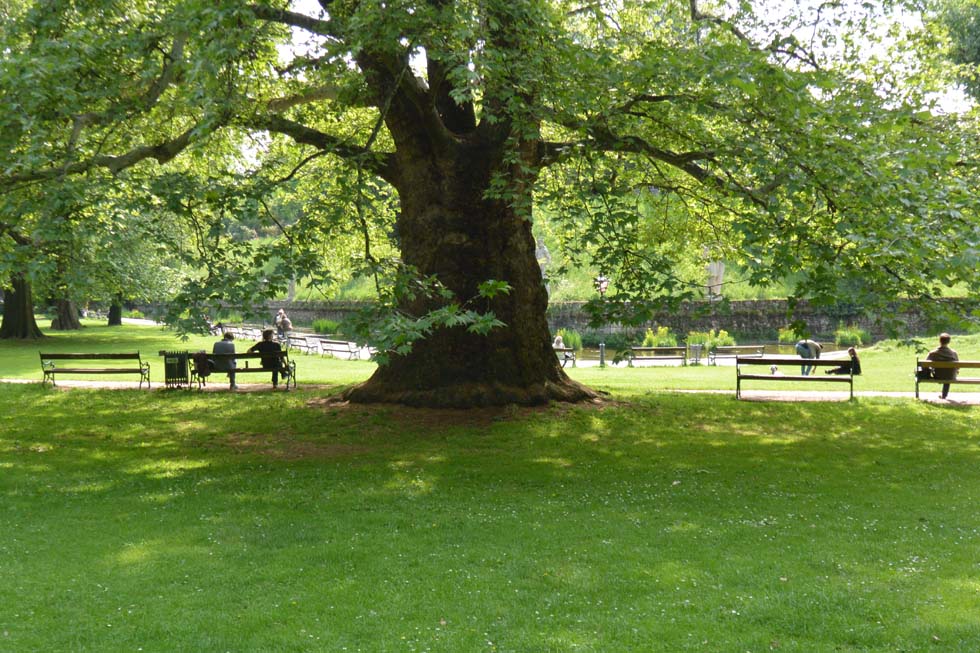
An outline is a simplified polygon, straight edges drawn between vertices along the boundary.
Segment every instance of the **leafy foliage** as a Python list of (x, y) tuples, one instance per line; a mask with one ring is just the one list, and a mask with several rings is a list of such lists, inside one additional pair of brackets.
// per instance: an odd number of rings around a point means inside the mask
[(642, 342), (642, 346), (649, 347), (672, 346), (676, 346), (678, 341), (676, 334), (671, 333), (668, 327), (662, 326), (658, 326), (653, 329), (647, 329)]
[(735, 338), (729, 334), (726, 330), (722, 329), (716, 330), (712, 329), (706, 332), (688, 332), (686, 339), (686, 345), (702, 344), (707, 351), (716, 346), (733, 346), (737, 344)]

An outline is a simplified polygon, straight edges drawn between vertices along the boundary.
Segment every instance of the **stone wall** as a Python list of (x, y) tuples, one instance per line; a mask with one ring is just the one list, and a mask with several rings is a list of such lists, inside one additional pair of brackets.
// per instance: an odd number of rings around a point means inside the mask
[[(667, 326), (674, 334), (683, 335), (693, 331), (725, 330), (741, 342), (756, 342), (777, 341), (779, 330), (795, 319), (805, 321), (814, 337), (821, 339), (830, 339), (841, 324), (860, 327), (877, 340), (890, 337), (875, 316), (864, 315), (853, 307), (840, 307), (835, 310), (815, 309), (804, 303), (798, 304), (790, 318), (787, 301), (771, 300), (751, 300), (727, 302), (692, 302), (683, 304), (679, 309), (657, 315), (649, 322), (634, 329), (641, 331), (653, 326)], [(553, 329), (570, 328), (580, 332), (597, 331), (588, 327), (588, 317), (583, 310), (581, 301), (550, 305), (549, 310), (549, 322)], [(902, 316), (903, 336), (921, 335), (929, 332), (934, 328), (923, 313), (910, 304), (893, 304), (891, 312)], [(604, 333), (615, 333), (624, 329), (617, 325), (609, 325), (597, 330)]]
[[(792, 321), (787, 312), (787, 301), (754, 300), (728, 302), (693, 302), (682, 305), (678, 310), (662, 313), (646, 324), (633, 328), (634, 333), (655, 326), (666, 326), (675, 334), (684, 335), (691, 331), (726, 330), (740, 342), (773, 342), (777, 340), (778, 330)], [(831, 311), (814, 309), (804, 303), (797, 306), (794, 317), (806, 321), (813, 336), (819, 339), (830, 339), (840, 324), (858, 326), (872, 335), (875, 340), (891, 337), (873, 316), (862, 315), (855, 308), (842, 307)], [(328, 319), (340, 322), (352, 312), (364, 306), (362, 302), (280, 302), (268, 304), (266, 323), (270, 325), (277, 310), (283, 307), (296, 326), (306, 326), (316, 319)], [(583, 302), (565, 302), (549, 305), (548, 320), (553, 332), (560, 328), (569, 328), (581, 332), (618, 333), (625, 330), (621, 325), (608, 325), (597, 330), (588, 327), (588, 315), (582, 310)], [(892, 315), (900, 315), (904, 332), (896, 335), (909, 336), (929, 334), (943, 329), (931, 323), (923, 313), (909, 303), (894, 303), (891, 309)]]

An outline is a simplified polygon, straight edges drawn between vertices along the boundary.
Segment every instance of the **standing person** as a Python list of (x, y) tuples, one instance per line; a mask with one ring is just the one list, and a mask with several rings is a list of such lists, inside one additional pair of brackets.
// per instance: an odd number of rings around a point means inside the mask
[[(819, 359), (823, 347), (818, 343), (810, 339), (805, 339), (797, 342), (795, 346), (795, 350), (800, 357), (806, 359)], [(801, 374), (805, 376), (809, 375), (815, 366), (805, 364), (801, 366)]]
[[(239, 388), (236, 383), (236, 361), (233, 359), (226, 359), (220, 358), (215, 360), (215, 371), (227, 373), (232, 391)], [(213, 344), (213, 353), (220, 354), (235, 354), (234, 335), (229, 331), (224, 334), (222, 339)]]
[(285, 312), (284, 309), (280, 308), (274, 320), (274, 325), (276, 328), (277, 334), (280, 340), (284, 338), (292, 328), (292, 324)]
[[(951, 340), (950, 334), (944, 332), (939, 337), (939, 347), (931, 351), (927, 356), (927, 360), (934, 361), (959, 361), (957, 352), (949, 347)], [(951, 380), (956, 378), (958, 370), (954, 369), (943, 369), (933, 368), (933, 378), (943, 380)], [(946, 400), (949, 390), (951, 384), (945, 382), (942, 386), (940, 398)]]
[(856, 376), (861, 374), (861, 365), (855, 347), (851, 347), (847, 350), (850, 360), (835, 368), (829, 369), (824, 373), (829, 374), (842, 375), (845, 374), (852, 374)]
[[(282, 351), (280, 344), (274, 341), (274, 337), (275, 333), (273, 329), (267, 329), (262, 332), (262, 340), (248, 348), (248, 352), (273, 353), (277, 353)], [(272, 369), (272, 374), (271, 379), (274, 390), (278, 387), (279, 374), (281, 370), (284, 380), (287, 375), (286, 369), (281, 368), (281, 359), (277, 357), (273, 356), (271, 357), (262, 357), (260, 360), (263, 367)]]

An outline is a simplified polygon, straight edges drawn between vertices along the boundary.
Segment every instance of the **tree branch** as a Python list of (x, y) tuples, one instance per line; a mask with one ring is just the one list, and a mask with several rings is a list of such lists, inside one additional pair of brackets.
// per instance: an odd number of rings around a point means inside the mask
[(97, 168), (104, 168), (115, 174), (138, 163), (147, 159), (155, 159), (160, 165), (169, 162), (192, 143), (195, 133), (201, 128), (199, 124), (191, 127), (175, 138), (153, 145), (139, 146), (123, 154), (115, 156), (101, 155), (66, 165), (10, 175), (0, 175), (0, 193), (9, 191), (12, 185), (47, 180), (64, 176), (84, 173)]
[(371, 152), (329, 134), (313, 129), (294, 121), (275, 115), (258, 116), (242, 121), (242, 126), (286, 135), (298, 143), (312, 146), (318, 149), (354, 163), (360, 162), (360, 165), (391, 183), (395, 175), (395, 166), (393, 157), (389, 154)]

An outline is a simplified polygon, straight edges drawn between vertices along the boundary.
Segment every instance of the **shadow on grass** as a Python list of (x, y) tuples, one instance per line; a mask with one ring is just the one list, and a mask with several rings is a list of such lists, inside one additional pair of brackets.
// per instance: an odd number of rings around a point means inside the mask
[[(975, 505), (980, 496), (977, 412), (903, 401), (863, 401), (852, 404), (752, 404), (710, 395), (648, 397), (620, 406), (469, 413), (317, 405), (311, 393), (210, 396), (108, 391), (48, 392), (31, 386), (0, 388), (4, 430), (0, 440), (0, 489), (6, 506), (0, 543), (13, 577), (33, 579), (0, 591), (0, 597), (29, 603), (47, 640), (15, 628), (16, 643), (36, 648), (69, 648), (56, 626), (72, 600), (85, 607), (75, 632), (85, 648), (112, 648), (128, 635), (159, 630), (174, 648), (193, 649), (207, 631), (212, 649), (302, 648), (303, 638), (312, 633), (335, 646), (399, 649), (411, 637), (421, 649), (486, 650), (488, 640), (499, 650), (769, 650), (776, 642), (781, 650), (924, 650), (938, 641), (961, 651), (980, 643), (973, 556), (980, 530)], [(62, 586), (93, 587), (111, 584), (112, 594), (61, 595)], [(129, 625), (114, 616), (119, 605), (135, 605), (142, 618)], [(111, 636), (103, 622), (116, 619)]]

